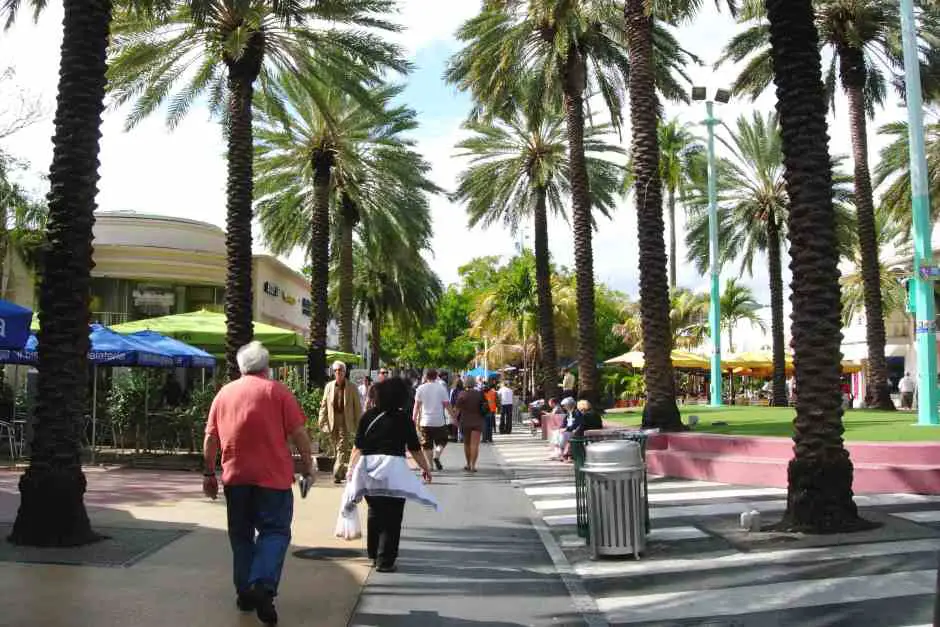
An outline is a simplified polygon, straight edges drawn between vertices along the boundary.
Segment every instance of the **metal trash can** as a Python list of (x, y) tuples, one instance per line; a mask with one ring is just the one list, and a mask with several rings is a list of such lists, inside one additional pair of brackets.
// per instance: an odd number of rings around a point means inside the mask
[[(645, 465), (648, 437), (652, 433), (658, 432), (658, 430), (616, 429), (602, 429), (596, 430), (586, 431), (584, 435), (587, 447), (596, 442), (615, 440), (624, 440), (636, 442), (640, 445), (643, 460)], [(646, 472), (644, 472), (644, 493), (646, 500), (646, 517), (645, 522), (647, 534), (651, 529), (651, 524), (649, 512), (648, 493), (648, 477)]]
[(614, 440), (593, 443), (586, 448), (586, 461), (582, 470), (586, 479), (589, 531), (589, 542), (594, 557), (632, 555), (638, 559), (646, 547), (646, 520), (645, 468), (640, 445), (635, 442)]

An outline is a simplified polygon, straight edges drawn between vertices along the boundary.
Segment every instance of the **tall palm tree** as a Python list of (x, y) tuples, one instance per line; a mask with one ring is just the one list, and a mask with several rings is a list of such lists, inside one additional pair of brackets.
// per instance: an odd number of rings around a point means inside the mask
[[(721, 265), (739, 260), (741, 272), (753, 276), (754, 258), (763, 253), (767, 258), (770, 297), (772, 352), (774, 366), (772, 380), (773, 390), (772, 405), (788, 406), (785, 366), (783, 255), (786, 247), (788, 209), (789, 205), (784, 174), (782, 141), (777, 113), (765, 115), (756, 111), (751, 117), (740, 116), (732, 128), (723, 124), (724, 133), (717, 135), (729, 158), (720, 159), (717, 165), (719, 252)], [(690, 210), (686, 239), (689, 261), (695, 264), (700, 274), (704, 275), (709, 265), (707, 176), (704, 164), (697, 163), (692, 176), (692, 185), (686, 201)], [(837, 173), (834, 180), (833, 199), (836, 204), (840, 242), (853, 239), (850, 229), (854, 227), (847, 204), (851, 199), (851, 177)]]
[(430, 323), (443, 290), (441, 282), (422, 255), (407, 246), (385, 247), (388, 242), (381, 240), (354, 244), (354, 300), (357, 311), (368, 318), (371, 330), (370, 337), (371, 369), (377, 369), (381, 361), (381, 332), (383, 325), (393, 323), (403, 331), (416, 331), (419, 327)]
[[(458, 144), (459, 156), (470, 158), (469, 167), (460, 175), (454, 199), (466, 203), (471, 227), (482, 223), (485, 227), (502, 221), (514, 232), (522, 222), (531, 218), (534, 225), (535, 279), (538, 302), (538, 325), (541, 349), (541, 384), (545, 399), (557, 396), (557, 359), (553, 313), (548, 227), (548, 214), (565, 216), (564, 203), (570, 195), (569, 160), (567, 155), (565, 123), (561, 113), (529, 105), (502, 119), (469, 122), (464, 126), (473, 134)], [(604, 137), (611, 129), (606, 125), (591, 125), (585, 130), (584, 149), (593, 206), (607, 217), (614, 206), (620, 167), (605, 158), (621, 152), (621, 148), (606, 143)]]
[[(671, 333), (671, 345), (675, 348), (683, 350), (691, 350), (700, 346), (708, 335), (708, 315), (709, 295), (684, 288), (678, 288), (670, 292), (670, 310), (669, 314)], [(631, 351), (644, 351), (642, 331), (642, 316), (639, 303), (631, 302), (624, 308), (621, 323), (614, 326), (613, 332), (622, 337)]]
[(304, 76), (282, 75), (270, 86), (260, 110), (256, 147), (258, 200), (257, 211), (267, 245), (276, 253), (285, 253), (300, 247), (311, 257), (311, 339), (308, 356), (310, 384), (321, 385), (325, 374), (326, 329), (329, 317), (327, 303), (329, 278), (330, 210), (332, 203), (335, 228), (332, 248), (339, 275), (337, 289), (340, 317), (340, 349), (349, 352), (352, 347), (354, 259), (352, 249), (355, 229), (375, 239), (383, 236), (418, 251), (427, 248), (431, 233), (428, 201), (425, 192), (438, 190), (426, 177), (430, 167), (402, 134), (418, 126), (414, 110), (391, 104), (400, 93), (401, 87), (383, 86), (372, 89), (365, 105), (337, 88), (310, 82)]
[(794, 423), (794, 456), (788, 467), (788, 506), (780, 527), (811, 532), (843, 531), (859, 528), (865, 523), (859, 518), (852, 491), (853, 466), (843, 442), (842, 408), (840, 391), (841, 329), (836, 217), (832, 197), (833, 182), (828, 146), (825, 90), (812, 0), (766, 0), (774, 81), (777, 91), (787, 189), (790, 205), (788, 226), (792, 272), (792, 329), (796, 385), (799, 392)]
[[(891, 142), (882, 148), (879, 154), (879, 160), (874, 171), (874, 186), (883, 190), (881, 202), (885, 209), (890, 211), (894, 221), (905, 229), (910, 234), (912, 227), (910, 163), (909, 159), (908, 126), (906, 122), (900, 121), (883, 125), (878, 132), (891, 138)], [(924, 127), (928, 183), (931, 208), (931, 218), (934, 222), (940, 214), (940, 109), (936, 105), (926, 108), (926, 116), (929, 120)]]
[[(228, 161), (226, 235), (227, 266), (225, 304), (227, 320), (226, 357), (229, 378), (238, 378), (236, 351), (253, 338), (251, 281), (253, 174), (253, 102), (256, 80), (265, 92), (275, 75), (302, 74), (307, 81), (335, 85), (357, 98), (367, 99), (365, 86), (375, 82), (385, 70), (405, 71), (408, 67), (397, 47), (357, 28), (369, 28), (395, 32), (398, 28), (381, 17), (395, 9), (395, 0), (347, 0), (343, 2), (319, 2), (268, 0), (189, 0), (175, 4), (173, 10), (155, 19), (143, 19), (119, 11), (114, 29), (114, 53), (109, 73), (109, 85), (117, 104), (135, 103), (125, 125), (132, 127), (169, 100), (167, 119), (170, 128), (177, 126), (199, 96), (208, 93), (210, 111), (224, 119)], [(325, 303), (313, 301), (314, 314), (325, 313)], [(321, 27), (320, 21), (337, 24), (330, 28)]]
[(720, 299), (721, 324), (726, 331), (730, 352), (735, 352), (735, 346), (733, 340), (733, 332), (738, 323), (746, 321), (762, 330), (766, 330), (765, 324), (757, 313), (761, 306), (750, 287), (740, 284), (734, 277), (726, 280)]
[[(875, 405), (882, 409), (894, 409), (888, 384), (885, 354), (885, 330), (880, 288), (878, 251), (874, 220), (874, 204), (868, 157), (868, 138), (867, 121), (886, 96), (886, 77), (892, 78), (904, 67), (900, 47), (900, 22), (897, 2), (890, 0), (817, 0), (814, 4), (816, 25), (820, 36), (819, 44), (830, 56), (825, 82), (827, 97), (834, 107), (835, 86), (839, 81), (848, 99), (848, 119), (853, 148), (855, 201), (862, 273), (866, 290), (866, 332), (869, 368)], [(741, 18), (755, 25), (736, 36), (728, 45), (723, 58), (737, 62), (750, 59), (733, 86), (734, 91), (756, 97), (769, 86), (772, 75), (769, 49), (769, 33), (763, 7), (756, 3)], [(921, 19), (921, 32), (929, 39), (940, 35), (940, 27), (930, 18)]]
[[(660, 120), (658, 127), (658, 142), (660, 154), (659, 169), (666, 200), (669, 234), (669, 285), (671, 290), (675, 290), (677, 283), (677, 245), (676, 212), (677, 202), (685, 198), (689, 191), (693, 169), (704, 148), (700, 141), (689, 129), (689, 125), (674, 118), (670, 120)], [(633, 180), (628, 172), (627, 187), (632, 187)]]
[[(483, 112), (503, 113), (513, 106), (520, 82), (534, 76), (539, 100), (552, 104), (561, 102), (564, 108), (568, 143), (578, 301), (578, 360), (581, 391), (590, 397), (597, 394), (595, 316), (590, 182), (585, 155), (585, 96), (596, 93), (602, 98), (615, 130), (620, 130), (625, 79), (633, 73), (624, 46), (624, 16), (610, 0), (488, 0), (479, 14), (460, 27), (457, 36), (466, 46), (451, 59), (447, 74), (448, 80), (471, 93)], [(683, 76), (682, 65), (693, 56), (684, 51), (671, 33), (661, 29), (657, 34), (657, 77), (660, 89), (670, 98), (682, 99), (684, 93), (675, 76)]]
[[(46, 228), (48, 238), (39, 290), (40, 332), (38, 393), (30, 464), (19, 482), (21, 502), (9, 541), (17, 544), (37, 546), (76, 546), (96, 541), (101, 537), (92, 530), (83, 499), (86, 483), (80, 460), (81, 444), (79, 424), (87, 406), (87, 367), (89, 307), (95, 198), (97, 192), (99, 139), (105, 92), (106, 55), (112, 12), (111, 0), (64, 0), (63, 36), (53, 140), (54, 153), (50, 171), (49, 216)], [(0, 16), (8, 29), (14, 22), (22, 3), (30, 5), (36, 18), (46, 6), (45, 0), (7, 0), (0, 5)]]

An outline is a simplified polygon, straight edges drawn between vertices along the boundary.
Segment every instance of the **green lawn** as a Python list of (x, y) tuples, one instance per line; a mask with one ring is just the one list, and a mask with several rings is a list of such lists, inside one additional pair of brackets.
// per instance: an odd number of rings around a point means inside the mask
[[(749, 407), (730, 407), (714, 408), (706, 406), (679, 406), (684, 422), (691, 415), (699, 415), (699, 421), (694, 431), (712, 433), (751, 436), (768, 436), (791, 437), (794, 412), (793, 408)], [(917, 418), (916, 413), (906, 412), (885, 412), (869, 410), (849, 410), (843, 419), (846, 430), (845, 439), (859, 441), (940, 441), (940, 426), (930, 427), (919, 427), (914, 425)], [(632, 426), (640, 426), (641, 416), (639, 409), (610, 410), (605, 416), (606, 420)], [(725, 426), (715, 426), (713, 422), (726, 422)]]

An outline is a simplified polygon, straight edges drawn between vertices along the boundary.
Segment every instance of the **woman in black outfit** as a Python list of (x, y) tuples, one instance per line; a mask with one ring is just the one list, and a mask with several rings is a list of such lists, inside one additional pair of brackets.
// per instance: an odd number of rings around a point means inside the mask
[[(406, 411), (409, 395), (406, 383), (398, 377), (388, 379), (372, 387), (376, 404), (363, 415), (360, 421), (350, 462), (347, 480), (351, 478), (361, 456), (380, 455), (399, 457), (404, 461), (406, 446), (422, 470), (422, 477), (426, 483), (431, 483), (431, 471), (421, 449), (415, 425)], [(368, 506), (367, 531), (367, 552), (379, 572), (395, 572), (399, 546), (405, 498), (370, 495), (365, 496)]]

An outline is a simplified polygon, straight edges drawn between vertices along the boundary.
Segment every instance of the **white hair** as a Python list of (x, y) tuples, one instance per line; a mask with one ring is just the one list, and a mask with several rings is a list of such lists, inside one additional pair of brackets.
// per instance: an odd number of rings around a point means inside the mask
[(268, 369), (269, 361), (269, 352), (260, 341), (253, 341), (239, 348), (236, 357), (240, 372), (244, 375), (264, 372)]
[(346, 366), (344, 362), (338, 360), (333, 362), (331, 369), (333, 371), (340, 369), (345, 373), (346, 371)]

